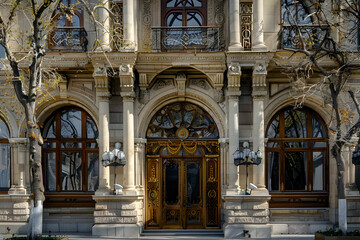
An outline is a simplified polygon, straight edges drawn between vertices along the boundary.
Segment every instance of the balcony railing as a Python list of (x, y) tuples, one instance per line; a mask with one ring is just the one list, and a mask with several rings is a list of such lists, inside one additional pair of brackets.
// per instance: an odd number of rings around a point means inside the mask
[(189, 50), (204, 51), (208, 51), (212, 52), (219, 51), (219, 29), (214, 27), (159, 27), (152, 29), (152, 45), (153, 51), (180, 51)]
[[(284, 26), (283, 24), (282, 28), (280, 37), (281, 37), (281, 49), (290, 48), (296, 49), (305, 48), (310, 50), (312, 49), (320, 44), (324, 38), (328, 30), (328, 26), (315, 26), (311, 25), (293, 26)], [(301, 37), (299, 36), (301, 32)]]
[(60, 27), (62, 28), (57, 28), (53, 31), (50, 33), (49, 40), (49, 49), (54, 50), (61, 50), (78, 51), (82, 51), (86, 52), (87, 50), (87, 46), (88, 42), (87, 37), (87, 33), (84, 28)]

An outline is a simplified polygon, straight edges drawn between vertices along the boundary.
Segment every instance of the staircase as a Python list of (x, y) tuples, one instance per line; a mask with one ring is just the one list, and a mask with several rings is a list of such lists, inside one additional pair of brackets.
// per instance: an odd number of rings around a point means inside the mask
[(141, 235), (141, 237), (163, 237), (167, 236), (186, 237), (202, 238), (207, 239), (220, 239), (224, 237), (224, 232), (220, 229), (154, 229), (152, 230), (144, 230)]

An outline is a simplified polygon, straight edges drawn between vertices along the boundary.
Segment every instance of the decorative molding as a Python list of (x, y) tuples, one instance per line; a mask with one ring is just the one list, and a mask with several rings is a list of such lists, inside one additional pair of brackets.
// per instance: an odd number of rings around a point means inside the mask
[(237, 62), (241, 65), (239, 66), (254, 66), (257, 62), (261, 61), (265, 63), (267, 65), (274, 56), (274, 53), (272, 52), (260, 53), (262, 52), (243, 52), (239, 53), (233, 52), (235, 53), (229, 52), (227, 54), (227, 62)]
[(131, 91), (129, 92), (121, 92), (121, 96), (123, 99), (123, 101), (134, 101), (134, 99), (136, 96), (135, 92)]
[(169, 86), (173, 86), (174, 85), (173, 80), (174, 79), (159, 79), (156, 83), (154, 87), (152, 88), (155, 90), (159, 90), (165, 88)]
[(150, 99), (150, 92), (147, 90), (140, 90), (139, 97), (139, 101), (142, 105), (143, 104), (147, 103)]
[(68, 85), (68, 81), (66, 77), (67, 76), (61, 76), (61, 79), (58, 85), (59, 87), (59, 94), (60, 98), (64, 98), (63, 99), (67, 98), (67, 96), (68, 88), (67, 90)]
[(217, 0), (215, 4), (215, 15), (214, 20), (215, 18), (215, 23), (219, 28), (219, 48), (220, 50), (224, 50), (225, 48), (225, 19), (224, 2), (221, 0)]
[(252, 2), (244, 2), (240, 3), (240, 11), (241, 31), (241, 38), (242, 46), (246, 49), (248, 50), (252, 48), (252, 32), (253, 18), (252, 20), (253, 9)]
[(139, 86), (141, 90), (146, 90), (148, 86), (147, 75), (146, 73), (140, 73), (139, 76)]
[(191, 85), (207, 90), (211, 88), (210, 87), (209, 85), (205, 79), (191, 79), (190, 82)]
[(239, 63), (233, 63), (233, 62), (229, 64), (228, 69), (228, 88), (233, 90), (237, 90), (241, 87), (240, 86), (241, 68)]
[(152, 31), (151, 27), (152, 23), (152, 18), (151, 7), (152, 1), (150, 0), (144, 0), (143, 3), (143, 14), (142, 19), (143, 23), (142, 28), (142, 39), (141, 44), (142, 42), (142, 47), (143, 51), (151, 51), (152, 49), (152, 39), (148, 36), (152, 36)]
[(177, 74), (176, 79), (176, 83), (178, 92), (178, 96), (185, 96), (186, 89), (185, 84), (186, 84), (187, 76), (186, 77), (185, 73), (181, 72)]

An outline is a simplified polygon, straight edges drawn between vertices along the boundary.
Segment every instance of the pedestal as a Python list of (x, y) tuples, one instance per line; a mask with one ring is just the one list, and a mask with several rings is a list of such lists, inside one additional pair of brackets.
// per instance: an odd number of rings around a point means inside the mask
[(143, 226), (143, 203), (144, 199), (143, 196), (133, 195), (109, 195), (105, 196), (93, 196), (93, 198), (96, 202), (94, 214), (94, 225), (92, 229), (92, 235), (97, 236), (114, 236), (124, 238), (138, 238), (142, 232)]
[(223, 226), (225, 239), (232, 239), (248, 237), (253, 238), (265, 238), (270, 239), (271, 235), (271, 227), (268, 225), (269, 221), (269, 206), (268, 202), (272, 196), (269, 195), (223, 195), (224, 207), (224, 220), (225, 222)]

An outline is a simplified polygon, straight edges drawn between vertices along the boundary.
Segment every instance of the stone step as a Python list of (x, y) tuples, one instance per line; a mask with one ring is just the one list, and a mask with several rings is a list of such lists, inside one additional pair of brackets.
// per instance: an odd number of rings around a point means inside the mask
[(199, 229), (154, 229), (152, 230), (144, 230), (141, 235), (142, 236), (146, 237), (147, 236), (200, 236), (219, 237), (223, 237), (224, 235), (223, 231), (220, 229), (203, 229), (205, 230)]

